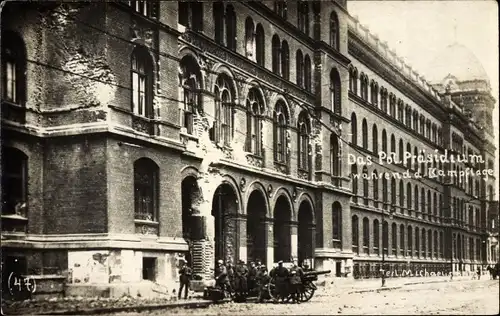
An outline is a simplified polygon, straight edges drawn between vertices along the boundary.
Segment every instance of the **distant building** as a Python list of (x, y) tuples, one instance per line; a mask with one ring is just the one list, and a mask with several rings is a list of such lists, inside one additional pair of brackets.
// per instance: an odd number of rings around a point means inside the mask
[[(445, 59), (452, 72), (473, 59), (474, 78), (467, 78), (467, 73), (444, 72), (438, 83), (428, 82), (348, 13), (345, 1), (249, 2), (224, 2), (124, 1), (120, 3), (7, 3), (2, 10), (2, 257), (5, 276), (11, 272), (46, 277), (64, 275), (69, 285), (158, 283), (170, 287), (177, 278), (178, 260), (186, 258), (206, 281), (212, 278), (215, 259), (252, 261), (259, 259), (270, 266), (279, 260), (290, 261), (295, 258), (317, 269), (330, 269), (335, 277), (379, 277), (383, 252), (387, 271), (418, 267), (443, 271), (473, 269), (479, 264), (498, 260), (498, 246), (490, 235), (488, 204), (494, 197), (495, 178), (441, 176), (431, 179), (358, 179), (355, 175), (389, 172), (480, 169), (493, 168), (494, 148), (491, 112), (495, 103), (483, 67), (461, 46), (455, 46), (468, 57), (464, 60)], [(485, 163), (420, 163), (363, 165), (349, 161), (349, 156), (375, 160), (380, 150), (402, 158), (405, 152), (445, 153), (477, 154), (485, 158)]]

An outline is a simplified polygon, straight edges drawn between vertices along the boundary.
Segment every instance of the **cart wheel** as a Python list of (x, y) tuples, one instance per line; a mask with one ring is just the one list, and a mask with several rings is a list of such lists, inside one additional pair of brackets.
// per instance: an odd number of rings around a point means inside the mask
[(276, 283), (275, 285), (274, 280), (271, 280), (268, 284), (268, 291), (270, 299), (274, 301), (274, 302), (278, 302), (280, 297), (279, 298), (279, 294), (276, 288)]
[(301, 291), (300, 296), (300, 301), (302, 302), (306, 302), (310, 300), (313, 296), (317, 288), (312, 282), (308, 282), (303, 285), (302, 293)]

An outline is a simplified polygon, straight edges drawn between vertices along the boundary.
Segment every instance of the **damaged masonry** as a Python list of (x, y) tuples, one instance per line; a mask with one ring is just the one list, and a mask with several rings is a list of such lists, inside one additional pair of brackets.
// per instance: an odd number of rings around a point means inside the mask
[[(498, 259), (498, 238), (490, 228), (499, 206), (494, 201), (494, 177), (474, 178), (473, 183), (448, 186), (441, 176), (426, 186), (416, 179), (356, 179), (353, 174), (382, 171), (382, 167), (349, 163), (348, 156), (373, 157), (379, 148), (413, 152), (463, 148), (484, 158), (486, 165), (495, 158), (490, 131), (492, 100), (487, 79), (476, 80), (476, 96), (410, 78), (421, 78), (345, 10), (345, 1), (307, 1), (301, 10), (291, 1), (287, 10), (270, 2), (225, 2), (145, 1), (39, 3), (10, 1), (2, 9), (2, 182), (2, 233), (2, 260), (4, 279), (12, 275), (29, 276), (38, 282), (35, 296), (170, 296), (178, 287), (180, 261), (187, 261), (198, 277), (191, 287), (200, 291), (214, 281), (215, 262), (260, 261), (270, 268), (279, 261), (299, 263), (312, 269), (332, 271), (320, 278), (378, 278), (381, 271), (420, 270), (447, 273), (472, 269)], [(476, 120), (460, 117), (466, 124), (442, 120), (450, 112), (477, 116)], [(388, 72), (384, 88), (378, 86), (376, 73)], [(433, 112), (426, 113), (422, 105), (411, 100), (427, 100)], [(298, 11), (302, 15), (299, 23), (283, 13)], [(465, 167), (443, 162), (447, 170)], [(455, 86), (468, 84), (467, 78), (458, 78)], [(401, 86), (401, 80), (392, 78), (405, 78), (410, 88)], [(477, 200), (465, 200), (465, 194), (473, 194)], [(412, 124), (425, 123), (418, 137), (419, 129)], [(388, 165), (393, 173), (400, 167)]]

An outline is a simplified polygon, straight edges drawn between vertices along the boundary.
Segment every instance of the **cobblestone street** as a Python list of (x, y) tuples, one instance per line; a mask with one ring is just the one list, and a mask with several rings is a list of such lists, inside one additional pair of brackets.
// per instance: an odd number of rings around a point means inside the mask
[[(148, 315), (279, 315), (342, 315), (365, 314), (432, 314), (495, 315), (499, 313), (499, 282), (495, 280), (471, 280), (457, 282), (409, 285), (399, 289), (377, 292), (356, 293), (350, 294), (346, 292), (341, 294), (337, 291), (321, 288), (310, 302), (298, 305), (284, 304), (231, 303), (220, 305), (213, 305), (208, 308), (196, 309), (176, 309), (165, 311), (160, 310), (148, 313)], [(137, 313), (120, 313), (119, 315), (142, 315)]]

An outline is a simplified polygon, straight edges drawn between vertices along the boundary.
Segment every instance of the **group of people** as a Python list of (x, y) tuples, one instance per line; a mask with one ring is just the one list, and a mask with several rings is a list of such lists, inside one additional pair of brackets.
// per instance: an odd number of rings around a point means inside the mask
[(252, 292), (257, 294), (258, 301), (262, 302), (269, 296), (268, 285), (272, 278), (275, 280), (276, 292), (282, 303), (290, 295), (294, 303), (300, 303), (300, 298), (302, 279), (304, 273), (303, 269), (299, 267), (296, 260), (293, 262), (293, 266), (289, 269), (283, 266), (283, 261), (279, 261), (277, 266), (268, 272), (267, 267), (259, 260), (252, 262), (247, 266), (243, 260), (239, 260), (234, 267), (230, 261), (226, 265), (222, 260), (218, 260), (218, 265), (216, 271), (216, 286), (227, 289), (231, 292), (240, 297), (247, 297)]

